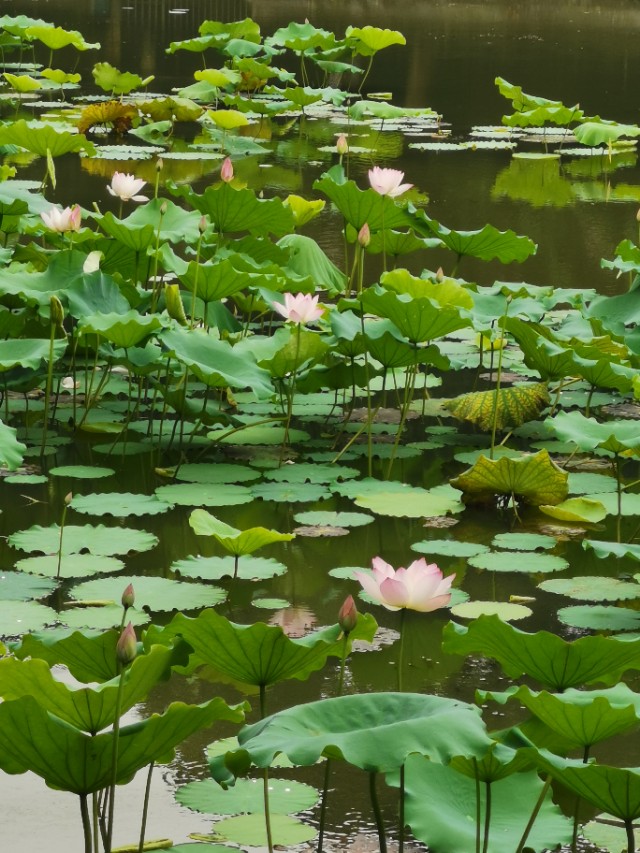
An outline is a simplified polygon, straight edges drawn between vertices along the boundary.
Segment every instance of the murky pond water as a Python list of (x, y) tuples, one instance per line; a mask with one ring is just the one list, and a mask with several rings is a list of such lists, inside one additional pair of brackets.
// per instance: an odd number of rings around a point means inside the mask
[[(531, 93), (580, 105), (588, 114), (630, 123), (636, 122), (640, 55), (637, 50), (640, 9), (635, 2), (408, 2), (401, 5), (378, 2), (207, 2), (203, 0), (55, 0), (20, 3), (3, 0), (0, 14), (30, 14), (82, 32), (88, 42), (101, 41), (99, 59), (143, 76), (154, 74), (153, 90), (164, 93), (191, 82), (200, 58), (189, 53), (165, 54), (168, 43), (194, 36), (201, 21), (253, 17), (267, 34), (295, 19), (342, 33), (349, 24), (389, 27), (405, 33), (408, 45), (379, 58), (366, 85), (370, 92), (391, 91), (395, 105), (431, 107), (441, 114), (452, 141), (468, 140), (473, 126), (498, 124), (509, 105), (497, 92), (493, 79), (499, 75)], [(518, 167), (505, 150), (425, 151), (409, 147), (408, 136), (383, 130), (391, 156), (381, 164), (403, 168), (408, 179), (429, 196), (429, 214), (451, 228), (476, 229), (488, 222), (530, 236), (540, 247), (523, 265), (502, 266), (465, 260), (461, 275), (485, 285), (497, 279), (617, 293), (627, 284), (599, 267), (601, 257), (612, 258), (621, 239), (637, 239), (640, 174), (634, 152), (615, 170), (602, 157), (588, 161), (566, 158)], [(235, 622), (248, 623), (261, 618), (295, 633), (334, 622), (338, 608), (354, 583), (327, 575), (334, 568), (368, 565), (378, 553), (395, 566), (414, 558), (410, 545), (442, 537), (443, 531), (423, 527), (422, 520), (377, 516), (373, 522), (335, 538), (305, 538), (267, 548), (264, 553), (287, 564), (286, 574), (254, 583), (220, 582), (230, 596), (221, 611)], [(0, 844), (14, 853), (80, 850), (81, 838), (75, 798), (46, 790), (39, 779), (1, 775), (0, 780)], [(3, 534), (58, 520), (64, 495), (105, 491), (149, 493), (161, 483), (153, 468), (167, 461), (160, 455), (127, 456), (114, 453), (107, 458), (117, 473), (111, 482), (52, 479), (42, 486), (0, 484)], [(406, 689), (470, 698), (477, 686), (503, 684), (497, 665), (484, 669), (440, 653), (440, 634), (447, 615), (408, 614), (405, 630)], [(540, 577), (518, 572), (484, 572), (468, 566), (464, 558), (445, 556), (435, 558), (445, 573), (457, 572), (457, 583), (474, 599), (508, 600), (510, 596), (536, 596), (533, 613), (524, 624), (529, 631), (541, 628), (570, 632), (556, 620), (557, 596), (534, 589)], [(156, 782), (149, 819), (149, 837), (171, 836), (178, 844), (191, 832), (207, 832), (211, 822), (176, 805), (171, 791), (177, 783), (205, 774), (201, 753), (213, 736), (208, 732), (184, 745), (173, 765), (157, 772), (168, 784)], [(202, 552), (202, 543), (187, 525), (188, 507), (178, 507), (157, 518), (126, 520), (159, 536), (155, 549), (127, 560), (128, 572), (168, 578), (176, 561)], [(352, 655), (347, 674), (348, 689), (361, 692), (391, 689), (396, 683), (398, 617), (366, 605), (381, 623), (380, 649)], [(352, 510), (351, 502), (336, 495), (306, 504), (264, 500), (214, 511), (225, 521), (240, 528), (258, 524), (286, 533), (297, 529), (301, 510)], [(244, 165), (268, 195), (295, 192), (307, 197), (328, 163), (309, 159), (309, 148), (284, 145), (273, 170)], [(430, 488), (461, 471), (451, 446), (394, 462), (391, 478)], [(58, 189), (49, 198), (63, 205), (97, 200), (103, 210), (113, 206), (105, 192), (105, 175), (74, 162), (60, 164)], [(269, 693), (269, 710), (334, 694), (338, 680), (338, 667), (331, 664), (305, 682), (288, 682)], [(216, 691), (232, 703), (242, 698), (231, 686), (174, 678), (139, 709), (146, 715), (174, 700), (203, 701)], [(452, 535), (457, 539), (486, 545), (513, 525), (512, 515), (467, 509)], [(354, 776), (340, 787), (332, 820), (355, 834), (370, 831), (366, 793), (353, 797)], [(602, 564), (568, 533), (552, 551), (570, 564), (572, 577), (603, 573)], [(121, 798), (116, 844), (133, 841), (145, 781), (139, 777)], [(87, 440), (74, 447), (59, 448), (54, 464), (102, 464), (106, 457)], [(337, 223), (327, 215), (310, 231), (337, 264), (343, 263)], [(418, 419), (407, 427), (414, 442), (432, 438), (435, 421)], [(353, 159), (351, 176), (363, 186), (370, 159)], [(199, 192), (213, 179), (206, 165), (188, 181)], [(1, 565), (12, 568), (17, 554), (3, 542), (0, 546)], [(86, 82), (96, 55), (88, 51), (78, 62)], [(322, 419), (317, 418), (315, 439), (331, 450)], [(599, 526), (599, 539), (615, 539), (614, 521)], [(259, 599), (282, 599), (288, 606), (258, 609)], [(623, 518), (623, 538), (631, 538), (636, 519)], [(449, 256), (434, 254), (430, 265), (451, 265)], [(384, 477), (387, 463), (375, 460), (373, 475)], [(525, 512), (523, 526), (540, 527)], [(350, 849), (338, 838), (334, 849)], [(361, 456), (351, 464), (365, 470)], [(78, 513), (72, 523), (85, 523)]]

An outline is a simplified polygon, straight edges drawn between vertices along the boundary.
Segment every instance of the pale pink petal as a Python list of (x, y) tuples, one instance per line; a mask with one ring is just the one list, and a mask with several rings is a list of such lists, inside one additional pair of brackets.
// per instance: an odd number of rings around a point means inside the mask
[(380, 583), (380, 592), (383, 598), (382, 604), (390, 610), (398, 610), (408, 607), (409, 592), (405, 584), (397, 577), (397, 572), (395, 578), (387, 578)]
[(354, 572), (354, 577), (361, 585), (364, 591), (377, 603), (385, 605), (384, 599), (380, 591), (380, 586), (374, 577), (370, 574), (356, 571), (358, 572)]

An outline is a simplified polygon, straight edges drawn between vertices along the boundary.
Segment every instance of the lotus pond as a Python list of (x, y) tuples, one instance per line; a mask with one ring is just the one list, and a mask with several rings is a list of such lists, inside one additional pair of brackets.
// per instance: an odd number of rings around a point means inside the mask
[[(192, 15), (155, 4), (184, 22), (160, 49), (176, 66), (170, 82), (98, 45), (99, 16), (91, 32), (9, 11), (0, 21), (3, 68), (0, 186), (0, 463), (3, 531), (0, 585), (0, 809), (3, 844), (14, 851), (77, 849), (225, 853), (235, 850), (428, 850), (434, 853), (633, 849), (640, 813), (639, 696), (640, 373), (637, 127), (629, 113), (598, 115), (607, 105), (567, 102), (502, 76), (487, 81), (499, 108), (473, 127), (451, 123), (446, 104), (403, 106), (379, 88), (412, 41), (382, 19), (342, 28), (237, 16)], [(495, 211), (493, 223), (447, 219), (445, 178), (460, 191), (475, 162), (491, 164), (496, 179), (472, 184), (480, 211)], [(562, 260), (553, 213), (593, 207), (575, 247)], [(527, 213), (542, 238), (528, 236)]]

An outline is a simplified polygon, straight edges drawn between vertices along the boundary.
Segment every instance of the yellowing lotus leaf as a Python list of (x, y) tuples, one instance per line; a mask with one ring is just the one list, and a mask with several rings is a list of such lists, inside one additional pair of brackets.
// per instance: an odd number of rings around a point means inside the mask
[(485, 431), (491, 431), (495, 417), (497, 430), (515, 427), (536, 418), (549, 402), (549, 392), (545, 382), (464, 394), (443, 404), (457, 419), (468, 421), (475, 424)]

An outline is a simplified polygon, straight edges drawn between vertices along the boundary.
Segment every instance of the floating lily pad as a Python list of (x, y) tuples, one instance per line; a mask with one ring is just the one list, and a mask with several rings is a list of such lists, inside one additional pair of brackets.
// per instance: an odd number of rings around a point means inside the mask
[[(262, 813), (230, 817), (220, 821), (215, 824), (216, 837), (222, 840), (231, 841), (238, 844), (259, 847), (267, 847), (267, 840), (264, 817)], [(316, 829), (287, 815), (273, 814), (271, 822), (272, 838), (274, 846), (286, 848), (309, 841), (316, 836)]]
[[(148, 550), (158, 543), (157, 537), (145, 531), (128, 528), (85, 525), (81, 526), (65, 525), (62, 554), (89, 552), (96, 555), (108, 556)], [(40, 552), (46, 554), (56, 554), (59, 548), (60, 528), (55, 524), (48, 527), (36, 525), (28, 529), (11, 534), (7, 539), (12, 547), (28, 552)]]
[(47, 476), (36, 474), (13, 474), (4, 478), (4, 483), (15, 485), (33, 485), (46, 483), (48, 480)]
[(260, 478), (260, 472), (247, 466), (224, 463), (192, 463), (182, 465), (175, 471), (175, 480), (191, 483), (216, 484), (235, 484), (253, 481)]
[(356, 478), (361, 475), (359, 470), (338, 465), (326, 465), (311, 463), (295, 463), (265, 472), (264, 477), (269, 480), (294, 484), (302, 483), (323, 484), (329, 484), (336, 481)]
[(56, 612), (50, 608), (33, 601), (0, 601), (0, 637), (11, 637), (21, 635), (25, 633), (39, 630), (47, 625), (54, 624), (58, 618)]
[(253, 500), (253, 494), (246, 486), (215, 483), (177, 483), (158, 487), (155, 491), (157, 497), (172, 504), (187, 506), (205, 506), (212, 507), (242, 505)]
[(398, 517), (424, 517), (460, 512), (464, 507), (457, 497), (455, 492), (448, 493), (441, 490), (429, 490), (402, 484), (384, 483), (380, 482), (378, 487), (369, 494), (357, 495), (354, 500), (355, 504), (360, 507), (371, 510), (377, 514)]
[[(107, 630), (111, 628), (118, 628), (121, 624), (123, 610), (121, 604), (111, 604), (105, 606), (79, 607), (67, 607), (57, 615), (60, 622), (70, 628), (82, 630), (82, 629)], [(129, 608), (127, 612), (127, 622), (131, 622), (133, 626), (140, 626), (148, 623), (152, 619), (149, 613), (137, 608)]]
[(73, 586), (69, 593), (70, 597), (76, 600), (83, 600), (111, 602), (120, 602), (123, 589), (131, 579), (134, 584), (137, 609), (147, 607), (153, 612), (160, 611), (187, 610), (215, 605), (225, 600), (226, 592), (218, 587), (196, 583), (185, 583), (165, 578), (140, 576), (132, 579), (123, 577), (92, 580)]
[[(134, 456), (152, 452), (153, 448), (151, 444), (142, 442), (128, 441), (126, 442), (120, 442), (114, 447), (113, 443), (101, 444), (96, 444), (92, 446), (92, 450), (97, 453), (115, 457), (116, 458), (123, 456)], [(91, 424), (83, 426), (86, 431), (99, 432), (103, 430), (97, 429), (98, 424)]]
[(112, 468), (95, 466), (70, 465), (68, 466), (58, 466), (50, 469), (49, 474), (53, 476), (74, 478), (79, 479), (95, 479), (104, 478), (116, 474)]
[(153, 515), (161, 514), (172, 508), (172, 504), (159, 499), (154, 495), (150, 495), (114, 492), (110, 493), (79, 495), (74, 496), (70, 504), (71, 508), (83, 514), (101, 515), (111, 515), (115, 517), (125, 518), (130, 516)]
[(485, 553), (469, 558), (468, 563), (476, 568), (481, 569), (502, 572), (535, 573), (547, 573), (565, 570), (569, 565), (566, 560), (556, 556), (531, 552), (505, 552)]
[(347, 566), (340, 566), (332, 569), (328, 571), (329, 576), (339, 579), (351, 580), (355, 580), (354, 573), (357, 571), (369, 571), (369, 569), (363, 567)]
[(611, 605), (579, 605), (562, 608), (557, 612), (558, 619), (565, 624), (575, 628), (599, 631), (637, 631), (640, 627), (640, 612), (626, 608), (618, 607)]
[(257, 598), (252, 600), (252, 605), (261, 609), (278, 610), (289, 608), (291, 606), (290, 602), (285, 599), (277, 598)]
[(0, 573), (0, 601), (24, 601), (43, 598), (50, 594), (57, 586), (57, 582), (42, 578), (37, 578), (19, 571)]
[(311, 483), (298, 483), (294, 484), (272, 482), (259, 484), (252, 489), (254, 497), (269, 501), (292, 503), (313, 502), (330, 498), (332, 493), (324, 486)]
[(359, 527), (372, 523), (375, 519), (374, 517), (365, 513), (353, 512), (327, 511), (308, 511), (294, 514), (294, 520), (300, 524), (339, 527)]
[(568, 484), (569, 494), (582, 495), (592, 493), (601, 493), (616, 492), (617, 486), (615, 477), (597, 473), (583, 472), (577, 472), (575, 473), (569, 473)]
[[(221, 438), (222, 433), (212, 432), (208, 433), (208, 437), (214, 442), (218, 441), (222, 444), (241, 445), (282, 445), (285, 439), (285, 427), (255, 426), (250, 426)], [(289, 429), (289, 442), (293, 444), (306, 441), (310, 437), (307, 432), (297, 429)]]
[[(235, 563), (233, 556), (217, 557), (192, 556), (177, 561), (172, 564), (171, 569), (186, 577), (194, 577), (206, 580), (216, 580), (226, 577), (234, 577)], [(246, 580), (259, 580), (284, 574), (288, 570), (284, 564), (272, 558), (265, 558), (248, 555), (239, 558), (237, 573), (237, 577)]]
[[(116, 572), (124, 569), (124, 563), (115, 557), (102, 555), (82, 553), (84, 554), (63, 554), (60, 563), (60, 579), (76, 578)], [(58, 554), (52, 554), (25, 558), (16, 562), (16, 568), (29, 574), (55, 578), (58, 574)]]
[(467, 619), (475, 619), (482, 615), (496, 615), (504, 621), (515, 621), (531, 615), (532, 613), (531, 609), (523, 605), (510, 602), (480, 601), (469, 601), (454, 605), (451, 609), (451, 612), (454, 616)]
[(533, 551), (539, 549), (549, 549), (554, 547), (558, 543), (553, 537), (541, 534), (531, 533), (502, 533), (496, 535), (491, 543), (495, 547), (509, 550), (524, 551)]
[(573, 578), (553, 579), (545, 581), (539, 584), (539, 588), (549, 592), (560, 594), (573, 599), (588, 601), (609, 601), (632, 600), (640, 597), (640, 584), (624, 581), (614, 578), (591, 576)]
[[(640, 493), (631, 493), (623, 492), (621, 503), (621, 516), (627, 516), (640, 515)], [(599, 493), (593, 494), (585, 495), (585, 499), (596, 501), (602, 504), (605, 508), (608, 514), (614, 515), (618, 515), (618, 497), (616, 493)]]
[(465, 558), (486, 552), (489, 550), (488, 546), (477, 543), (459, 541), (455, 540), (427, 540), (415, 543), (411, 546), (411, 550), (428, 556), (433, 555), (438, 555)]
[[(260, 812), (264, 809), (263, 781), (256, 779), (239, 779), (234, 786), (225, 790), (211, 778), (198, 781), (191, 782), (177, 789), (175, 796), (179, 803), (193, 810), (207, 814), (226, 815)], [(296, 781), (271, 778), (269, 782), (269, 807), (272, 814), (293, 814), (312, 808), (317, 802), (318, 792), (310, 786)]]

